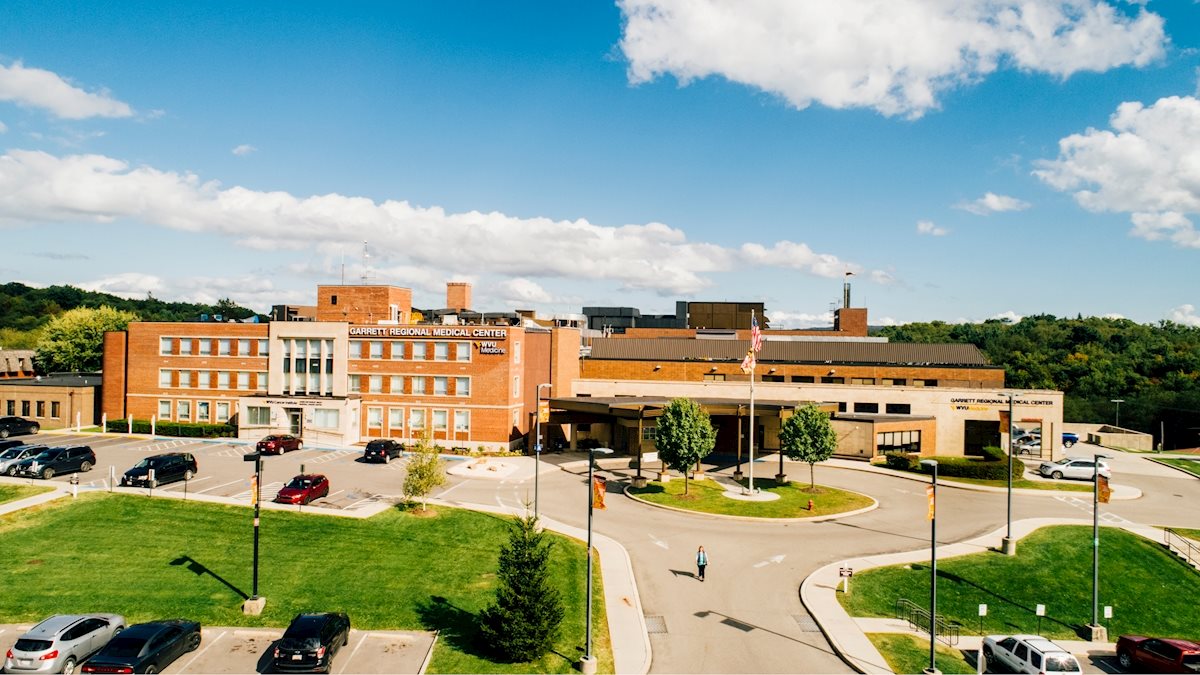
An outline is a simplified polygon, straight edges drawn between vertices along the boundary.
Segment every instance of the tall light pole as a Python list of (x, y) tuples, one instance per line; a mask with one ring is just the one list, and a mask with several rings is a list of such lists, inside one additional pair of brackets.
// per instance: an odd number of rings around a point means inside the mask
[(1002, 541), (1002, 553), (1006, 555), (1016, 555), (1016, 543), (1012, 536), (1012, 504), (1013, 490), (1012, 485), (1014, 442), (1014, 400), (1022, 395), (1012, 392), (1002, 392), (998, 395), (1008, 397), (1008, 447), (1007, 494), (1006, 529), (1006, 534)]
[(259, 581), (260, 505), (262, 474), (262, 453), (255, 452), (243, 455), (243, 461), (253, 461), (255, 465), (255, 473), (250, 497), (254, 505), (253, 527), (252, 594), (250, 600), (257, 601), (260, 597), (258, 593)]
[(540, 428), (541, 414), (541, 391), (543, 387), (547, 388), (551, 387), (551, 383), (539, 383), (536, 388), (535, 436), (535, 495), (534, 504), (535, 518), (539, 517), (539, 485), (540, 463), (540, 456), (542, 448), (542, 440)]
[(1101, 454), (1094, 454), (1093, 483), (1093, 558), (1092, 621), (1090, 627), (1093, 641), (1106, 641), (1106, 631), (1100, 625), (1098, 619), (1098, 612), (1099, 602), (1098, 595), (1099, 537), (1099, 473), (1101, 460), (1110, 458)]
[(929, 665), (923, 672), (927, 675), (940, 674), (935, 665), (936, 647), (937, 572), (936, 533), (936, 501), (938, 470), (938, 464), (936, 460), (927, 459), (921, 461), (922, 466), (926, 466), (932, 468), (932, 482), (929, 495), (929, 519), (931, 523), (931, 559), (929, 633), (930, 644), (929, 659)]
[(1109, 401), (1116, 404), (1115, 424), (1113, 425), (1120, 429), (1119, 416), (1119, 411), (1121, 402), (1122, 403), (1126, 401), (1123, 399), (1112, 399)]
[(614, 450), (607, 448), (589, 448), (588, 461), (588, 479), (587, 483), (588, 495), (587, 539), (586, 623), (586, 631), (585, 654), (580, 663), (581, 671), (584, 675), (594, 675), (597, 665), (592, 654), (592, 600), (593, 596), (592, 585), (593, 568), (592, 557), (592, 528), (594, 504), (593, 469), (595, 453), (612, 454)]

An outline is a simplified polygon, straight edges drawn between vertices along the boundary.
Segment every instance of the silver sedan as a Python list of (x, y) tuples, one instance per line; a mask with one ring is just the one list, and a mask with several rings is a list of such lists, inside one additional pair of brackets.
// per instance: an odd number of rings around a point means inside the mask
[(0, 453), (0, 474), (14, 476), (16, 464), (22, 460), (38, 454), (47, 448), (45, 446), (23, 445), (9, 448)]
[(18, 638), (13, 647), (8, 651), (4, 664), (4, 673), (62, 673), (69, 675), (75, 672), (79, 664), (106, 645), (115, 635), (125, 628), (125, 620), (123, 616), (112, 614), (90, 614), (86, 615), (56, 615), (46, 619)]

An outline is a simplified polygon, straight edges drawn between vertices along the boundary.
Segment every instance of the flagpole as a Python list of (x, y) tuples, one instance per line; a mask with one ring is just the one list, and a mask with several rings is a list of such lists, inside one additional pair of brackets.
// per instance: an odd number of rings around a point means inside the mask
[[(757, 362), (756, 356), (751, 362), (750, 383), (750, 422), (749, 441), (749, 481), (748, 485), (749, 493), (753, 494), (755, 490), (754, 485), (754, 459), (756, 419), (755, 414), (755, 374)], [(755, 310), (752, 309), (752, 327), (755, 321)], [(753, 334), (751, 340), (751, 352), (753, 352)]]

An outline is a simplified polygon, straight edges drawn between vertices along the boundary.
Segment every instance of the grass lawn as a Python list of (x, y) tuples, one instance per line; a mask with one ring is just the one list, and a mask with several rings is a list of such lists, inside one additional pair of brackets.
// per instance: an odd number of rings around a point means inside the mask
[[(894, 672), (900, 674), (920, 674), (929, 665), (929, 640), (906, 634), (886, 633), (868, 633), (867, 636), (884, 657)], [(962, 674), (976, 673), (976, 665), (968, 662), (959, 650), (938, 643), (934, 659), (938, 670), (943, 673)]]
[[(1067, 481), (1050, 482), (1046, 481), (1035, 481), (1024, 478), (1014, 478), (1012, 484), (1013, 488), (1043, 490), (1092, 492), (1092, 487), (1090, 483)], [(1003, 488), (1007, 488), (1007, 481), (1002, 479), (982, 479), (939, 476), (939, 484), (945, 484), (964, 483), (968, 484)], [(880, 465), (878, 467), (903, 475), (927, 475), (914, 471), (903, 471)]]
[[(722, 496), (726, 488), (710, 479), (688, 481), (688, 497), (684, 497), (684, 479), (674, 478), (667, 483), (650, 482), (644, 489), (629, 488), (629, 493), (639, 499), (658, 504), (705, 513), (766, 518), (797, 518), (836, 514), (867, 507), (872, 504), (872, 500), (864, 495), (825, 486), (817, 485), (816, 492), (810, 492), (808, 482), (796, 482), (780, 486), (770, 477), (755, 480), (755, 488), (780, 495), (780, 499), (769, 501), (743, 501)], [(813, 511), (808, 510), (807, 505), (810, 498), (814, 503)], [(745, 485), (749, 482), (744, 479), (740, 484)]]
[(1175, 532), (1183, 536), (1196, 541), (1200, 541), (1200, 529), (1174, 528), (1170, 528)]
[(1181, 469), (1200, 478), (1200, 460), (1193, 460), (1174, 458), (1154, 458), (1153, 461), (1176, 468)]
[(41, 486), (0, 484), (0, 503), (18, 500), (51, 491), (53, 488)]
[[(1087, 526), (1060, 526), (1040, 529), (1018, 543), (1016, 556), (1008, 557), (994, 551), (938, 561), (938, 610), (941, 617), (962, 623), (963, 634), (979, 631), (978, 604), (989, 605), (983, 628), (984, 634), (1034, 633), (1037, 629), (1036, 604), (1047, 605), (1040, 629), (1047, 637), (1075, 639), (1076, 628), (1091, 622), (1092, 528)], [(1200, 640), (1200, 613), (1195, 612), (1195, 598), (1200, 596), (1200, 575), (1155, 543), (1111, 527), (1101, 531), (1100, 566), (1100, 605), (1112, 605), (1114, 617), (1109, 624), (1109, 634), (1168, 635)], [(851, 616), (893, 617), (895, 601), (901, 596), (926, 607), (929, 594), (929, 565), (917, 564), (873, 569), (856, 574), (852, 595), (839, 594), (839, 599)]]
[[(366, 520), (273, 511), (262, 514), (259, 593), (269, 599), (262, 617), (243, 616), (239, 607), (251, 590), (252, 528), (251, 509), (137, 496), (92, 493), (69, 503), (47, 505), (0, 516), (0, 547), (9, 553), (0, 557), (0, 587), (16, 589), (53, 571), (53, 583), (39, 583), (35, 592), (0, 593), (0, 622), (35, 622), (53, 613), (118, 612), (132, 622), (171, 616), (185, 616), (206, 625), (283, 627), (299, 612), (346, 610), (357, 629), (441, 630), (431, 672), (572, 672), (584, 641), (584, 549), (581, 543), (555, 535), (551, 577), (563, 595), (567, 618), (553, 652), (535, 663), (493, 664), (473, 638), (475, 617), (494, 597), (499, 548), (507, 539), (507, 518), (455, 509), (440, 509), (438, 516), (423, 519), (395, 509)], [(595, 585), (593, 639), (601, 671), (612, 672), (613, 665), (600, 584)]]

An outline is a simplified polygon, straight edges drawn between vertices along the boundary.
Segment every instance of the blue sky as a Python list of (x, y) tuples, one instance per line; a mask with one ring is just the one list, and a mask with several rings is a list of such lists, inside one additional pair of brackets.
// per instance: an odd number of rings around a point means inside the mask
[(1200, 99), (1200, 5), (1180, 0), (980, 0), (934, 3), (917, 0), (625, 0), (621, 2), (259, 3), (128, 3), (9, 1), (0, 9), (0, 223), (8, 255), (0, 259), (0, 279), (38, 285), (66, 283), (131, 296), (210, 301), (226, 297), (263, 311), (278, 303), (312, 304), (319, 283), (362, 280), (412, 287), (417, 306), (442, 306), (446, 280), (472, 280), (477, 308), (578, 312), (582, 305), (633, 305), (647, 312), (672, 311), (676, 299), (764, 301), (775, 326), (824, 325), (850, 271), (856, 305), (870, 307), (871, 323), (1081, 314), (1200, 324)]

